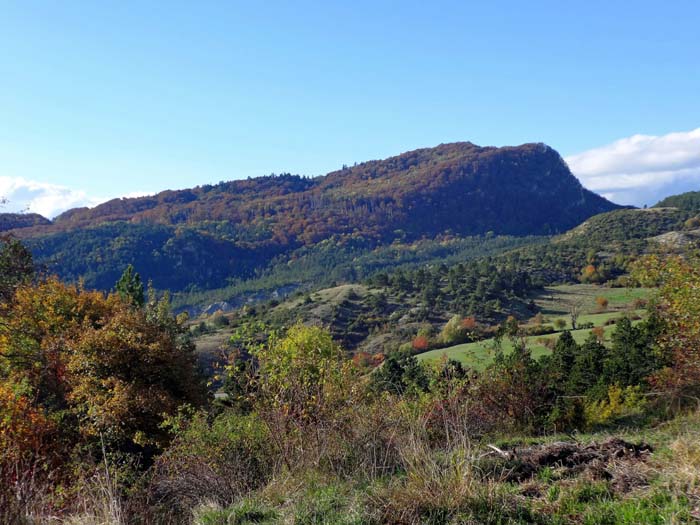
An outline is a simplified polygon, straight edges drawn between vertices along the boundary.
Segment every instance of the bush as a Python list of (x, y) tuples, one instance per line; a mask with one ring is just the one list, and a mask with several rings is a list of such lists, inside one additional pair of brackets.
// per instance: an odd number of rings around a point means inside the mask
[(596, 338), (600, 343), (603, 343), (605, 338), (605, 331), (603, 327), (595, 327), (593, 328), (592, 328), (591, 332)]
[(529, 336), (533, 336), (549, 334), (553, 333), (556, 331), (552, 325), (536, 325), (530, 326), (525, 328), (525, 335)]
[(417, 352), (422, 352), (426, 351), (429, 347), (429, 341), (427, 337), (419, 335), (413, 339), (412, 344), (412, 348)]
[(637, 417), (643, 414), (647, 407), (647, 402), (645, 398), (642, 394), (639, 386), (631, 386), (623, 389), (617, 385), (613, 385), (608, 388), (607, 399), (596, 402), (587, 403), (585, 407), (585, 415), (588, 425), (592, 427), (609, 424), (624, 418)]
[(598, 307), (598, 310), (602, 312), (603, 311), (607, 310), (609, 304), (609, 300), (606, 297), (602, 296), (598, 296), (595, 300)]
[(455, 315), (446, 323), (440, 333), (439, 338), (440, 342), (446, 345), (451, 345), (463, 343), (469, 338), (470, 329), (465, 327), (465, 323), (461, 316)]
[(267, 346), (255, 352), (259, 366), (257, 379), (259, 387), (256, 393), (255, 406), (270, 431), (270, 437), (282, 461), (290, 468), (298, 463), (331, 464), (337, 459), (340, 447), (337, 441), (347, 430), (350, 424), (350, 417), (362, 394), (362, 381), (359, 377), (358, 370), (344, 355), (342, 350), (332, 339), (328, 332), (318, 327), (309, 327), (299, 324), (291, 328), (285, 337), (280, 339), (273, 338)]
[(211, 324), (216, 327), (219, 328), (230, 325), (229, 319), (220, 311), (218, 311), (211, 317)]
[(243, 416), (230, 412), (224, 412), (209, 423), (206, 413), (198, 412), (191, 417), (171, 422), (177, 430), (175, 438), (170, 448), (159, 458), (154, 466), (149, 491), (156, 500), (161, 502), (162, 506), (183, 515), (204, 502), (214, 503), (221, 506), (227, 506), (243, 495), (263, 485), (271, 478), (277, 464), (268, 429), (264, 422), (255, 414)]

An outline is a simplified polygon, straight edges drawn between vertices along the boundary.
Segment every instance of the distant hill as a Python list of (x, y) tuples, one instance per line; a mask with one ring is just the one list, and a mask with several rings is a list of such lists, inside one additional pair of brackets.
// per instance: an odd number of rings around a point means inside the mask
[(612, 211), (594, 216), (584, 222), (580, 225), (558, 238), (554, 242), (569, 241), (603, 246), (607, 243), (637, 239), (646, 239), (672, 231), (684, 228), (684, 221), (689, 217), (685, 211), (675, 208), (659, 207), (644, 209), (625, 209)]
[(42, 221), (17, 226), (12, 232), (26, 239), (38, 260), (67, 279), (84, 278), (88, 287), (109, 288), (126, 264), (132, 263), (159, 288), (193, 290), (224, 286), (232, 280), (262, 275), (271, 262), (294, 256), (295, 251), (325, 243), (340, 245), (349, 243), (361, 251), (396, 242), (412, 242), (419, 239), (489, 234), (521, 236), (562, 233), (596, 214), (619, 207), (582, 187), (556, 151), (542, 144), (528, 144), (517, 147), (481, 147), (465, 142), (416, 150), (384, 160), (370, 161), (313, 179), (289, 174), (227, 182), (132, 199), (116, 199), (93, 208), (78, 208), (62, 214), (51, 223)]
[(34, 226), (47, 226), (51, 225), (51, 221), (38, 214), (32, 213), (20, 214), (22, 213), (4, 213), (0, 215), (0, 232), (5, 232), (11, 230), (27, 228)]
[(655, 208), (666, 207), (674, 207), (685, 211), (696, 212), (700, 212), (700, 191), (692, 191), (668, 197), (662, 200), (654, 206)]

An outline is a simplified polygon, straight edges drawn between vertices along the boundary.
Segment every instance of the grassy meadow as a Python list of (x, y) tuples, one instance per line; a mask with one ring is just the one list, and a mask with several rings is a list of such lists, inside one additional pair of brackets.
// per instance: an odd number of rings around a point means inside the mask
[[(609, 288), (596, 285), (577, 284), (548, 287), (534, 299), (543, 314), (542, 324), (554, 324), (559, 320), (564, 323), (562, 330), (571, 330), (570, 309), (574, 304), (580, 311), (577, 321), (578, 326), (592, 323), (594, 327), (604, 327), (604, 341), (609, 341), (615, 325), (610, 322), (628, 314), (634, 318), (644, 316), (645, 311), (638, 306), (649, 297), (651, 290), (644, 288)], [(416, 355), (420, 361), (438, 361), (445, 358), (458, 361), (477, 370), (482, 370), (491, 363), (497, 350), (494, 338), (432, 350)], [(525, 337), (534, 357), (538, 358), (551, 352), (546, 343), (547, 340), (556, 340), (562, 331), (549, 334)], [(591, 327), (571, 331), (575, 341), (580, 344), (586, 340), (591, 332)], [(512, 341), (505, 339), (501, 343), (501, 350), (507, 353), (513, 350)], [(608, 306), (602, 311), (596, 299), (603, 296), (608, 302)]]

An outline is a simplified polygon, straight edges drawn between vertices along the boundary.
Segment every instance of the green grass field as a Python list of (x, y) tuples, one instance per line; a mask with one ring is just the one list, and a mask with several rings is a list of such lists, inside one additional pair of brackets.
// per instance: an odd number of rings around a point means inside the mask
[[(605, 340), (608, 341), (615, 325), (604, 326), (610, 319), (617, 319), (627, 315), (644, 317), (645, 311), (636, 307), (635, 300), (648, 298), (652, 291), (644, 288), (608, 288), (596, 285), (579, 284), (549, 287), (534, 299), (544, 316), (544, 324), (551, 324), (561, 318), (565, 323), (565, 329), (571, 329), (571, 322), (569, 312), (573, 303), (579, 307), (578, 325), (592, 323), (596, 327), (603, 327)], [(421, 361), (438, 361), (444, 358), (453, 359), (477, 370), (482, 370), (491, 363), (496, 351), (493, 338), (487, 340), (462, 344), (446, 348), (432, 350), (416, 356)], [(551, 352), (541, 341), (548, 339), (557, 339), (561, 332), (544, 335), (527, 337), (526, 341), (534, 357), (538, 358)], [(585, 342), (592, 329), (588, 328), (571, 331), (577, 343)], [(609, 302), (607, 310), (600, 313), (596, 297), (605, 297)], [(502, 350), (506, 353), (512, 352), (513, 347), (510, 341), (502, 340)]]
[(533, 298), (545, 317), (550, 316), (554, 317), (567, 315), (572, 304), (578, 304), (582, 312), (588, 314), (597, 313), (596, 297), (605, 297), (609, 302), (608, 311), (623, 311), (630, 308), (636, 299), (647, 300), (653, 290), (646, 288), (611, 288), (589, 284), (578, 284), (547, 287)]
[[(468, 366), (481, 371), (492, 362), (495, 352), (493, 338), (482, 341), (458, 345), (446, 348), (429, 351), (415, 356), (421, 361), (440, 361), (443, 357), (456, 360)], [(531, 336), (526, 338), (528, 348), (532, 350), (533, 357), (538, 358), (552, 352), (540, 342), (543, 339), (557, 339), (562, 333), (556, 333), (539, 336)], [(570, 332), (578, 344), (584, 342), (590, 333), (591, 329), (583, 329)], [(513, 346), (511, 342), (504, 339), (502, 343), (502, 350), (506, 353), (512, 352)], [(615, 325), (605, 326), (605, 336), (608, 340)]]

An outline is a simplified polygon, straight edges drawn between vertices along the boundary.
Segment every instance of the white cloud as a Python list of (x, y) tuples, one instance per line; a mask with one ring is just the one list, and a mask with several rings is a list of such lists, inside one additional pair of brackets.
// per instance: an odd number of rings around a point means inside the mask
[(154, 192), (144, 191), (134, 191), (126, 194), (121, 197), (124, 198), (137, 198), (142, 197), (151, 196), (155, 194)]
[[(72, 208), (81, 207), (92, 207), (111, 199), (113, 197), (97, 197), (89, 194), (83, 190), (78, 190), (59, 185), (27, 179), (20, 177), (0, 176), (0, 212), (34, 212), (51, 219), (63, 212)], [(155, 192), (143, 191), (133, 191), (121, 197), (127, 198), (133, 198), (153, 195)]]
[(572, 171), (586, 187), (620, 204), (631, 204), (639, 206), (646, 204), (652, 205), (664, 197), (685, 191), (700, 190), (700, 128), (687, 132), (677, 132), (661, 136), (643, 135), (636, 135), (618, 140), (608, 145), (586, 151), (582, 153), (570, 156), (565, 159)]
[(41, 214), (46, 217), (51, 218), (71, 208), (85, 206), (93, 206), (106, 200), (88, 195), (85, 191), (71, 189), (63, 186), (16, 177), (0, 176), (0, 196), (8, 201), (0, 211), (11, 212), (22, 212), (27, 211)]

